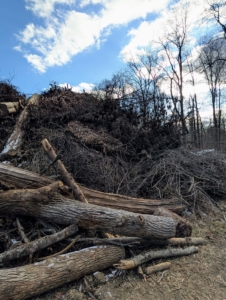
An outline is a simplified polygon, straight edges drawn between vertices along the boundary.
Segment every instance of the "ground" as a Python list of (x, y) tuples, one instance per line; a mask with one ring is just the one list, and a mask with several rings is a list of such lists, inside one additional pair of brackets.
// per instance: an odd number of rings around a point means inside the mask
[[(134, 270), (124, 272), (114, 278), (110, 279), (105, 283), (95, 282), (92, 275), (87, 276), (78, 281), (72, 283), (45, 294), (29, 299), (32, 300), (56, 300), (85, 299), (89, 300), (93, 299), (108, 300), (106, 299), (123, 300), (141, 300), (145, 299), (156, 300), (179, 300), (181, 299), (202, 300), (206, 299), (211, 300), (226, 300), (226, 222), (222, 213), (219, 210), (201, 218), (195, 218), (191, 216), (191, 221), (193, 225), (193, 237), (202, 237), (207, 240), (207, 244), (199, 247), (199, 253), (185, 257), (169, 259), (172, 264), (171, 268), (165, 271), (156, 273), (145, 280)], [(105, 275), (110, 274), (114, 269), (102, 271)], [(221, 208), (226, 210), (226, 203), (221, 203)], [(79, 289), (83, 293), (78, 292)]]

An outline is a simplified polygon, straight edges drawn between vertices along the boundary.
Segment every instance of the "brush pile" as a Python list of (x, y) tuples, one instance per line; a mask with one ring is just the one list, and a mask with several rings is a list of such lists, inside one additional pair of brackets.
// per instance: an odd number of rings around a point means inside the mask
[[(40, 95), (35, 95), (26, 102), (23, 110), (15, 112), (15, 117), (9, 112), (1, 117), (0, 172), (0, 264), (0, 293), (6, 299), (25, 299), (79, 278), (86, 274), (114, 265), (118, 269), (129, 269), (145, 264), (148, 260), (196, 253), (199, 249), (193, 245), (204, 244), (204, 239), (189, 238), (193, 228), (188, 221), (178, 215), (187, 210), (200, 214), (221, 197), (226, 196), (225, 179), (225, 157), (214, 151), (191, 152), (180, 148), (179, 130), (170, 122), (157, 126), (154, 121), (141, 127), (138, 115), (129, 109), (123, 109), (120, 100), (110, 99), (101, 100), (87, 93), (79, 94), (52, 84), (51, 90)], [(181, 245), (180, 249), (167, 249), (168, 245)], [(162, 246), (162, 250), (153, 251), (153, 247)], [(131, 248), (136, 255), (129, 259)], [(12, 118), (13, 122), (6, 123), (7, 118)], [(144, 268), (146, 273), (154, 271)], [(17, 283), (12, 281), (17, 275)]]

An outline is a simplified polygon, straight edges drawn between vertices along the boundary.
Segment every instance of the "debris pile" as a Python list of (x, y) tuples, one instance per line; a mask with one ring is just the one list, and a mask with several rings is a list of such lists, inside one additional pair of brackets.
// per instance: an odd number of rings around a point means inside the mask
[[(225, 197), (226, 191), (224, 183), (226, 179), (223, 171), (225, 162), (224, 157), (214, 152), (200, 153), (179, 149), (180, 142), (178, 130), (170, 123), (157, 127), (151, 123), (144, 127), (140, 126), (138, 116), (133, 111), (123, 109), (119, 100), (110, 99), (100, 100), (89, 94), (77, 94), (68, 89), (53, 86), (48, 92), (31, 97), (13, 123), (4, 123), (7, 116), (12, 117), (11, 113), (1, 118), (5, 134), (1, 145), (0, 166), (0, 265), (0, 293), (6, 299), (26, 299), (82, 277), (87, 274), (112, 266), (120, 270), (124, 270), (137, 267), (144, 278), (153, 272), (171, 267), (168, 262), (155, 268), (146, 265), (149, 260), (192, 254), (198, 251), (197, 245), (205, 244), (203, 238), (192, 238), (192, 224), (179, 215), (186, 209), (197, 211), (207, 208), (207, 203), (215, 203), (215, 197)], [(132, 249), (134, 257), (130, 257)], [(17, 281), (12, 280), (16, 275)]]
[(16, 122), (17, 117), (16, 113), (19, 113), (24, 106), (26, 102), (26, 100), (25, 95), (21, 94), (13, 85), (5, 81), (0, 81), (0, 151), (2, 151), (6, 141), (9, 137), (12, 132)]

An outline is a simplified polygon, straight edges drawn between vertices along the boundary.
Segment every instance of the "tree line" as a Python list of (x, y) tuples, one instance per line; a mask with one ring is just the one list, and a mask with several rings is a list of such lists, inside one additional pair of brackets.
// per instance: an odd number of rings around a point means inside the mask
[[(170, 9), (169, 18), (161, 36), (153, 38), (143, 55), (131, 57), (127, 63), (126, 68), (113, 75), (111, 79), (105, 79), (95, 87), (96, 92), (104, 99), (118, 99), (122, 108), (136, 113), (139, 118), (139, 126), (144, 128), (150, 125), (160, 127), (169, 123), (173, 124), (180, 131), (182, 144), (192, 143), (194, 147), (201, 148), (208, 145), (202, 145), (205, 141), (204, 137), (211, 135), (211, 143), (216, 148), (220, 149), (225, 133), (225, 122), (223, 108), (225, 97), (226, 69), (226, 21), (225, 17), (226, 7), (226, 1), (208, 0), (200, 24), (200, 30), (196, 30), (196, 43), (193, 43), (191, 32), (194, 27), (190, 20), (191, 9), (188, 3), (179, 2)], [(203, 101), (209, 103), (213, 110), (207, 128), (200, 116), (200, 108)], [(196, 91), (200, 85), (200, 81), (207, 88), (208, 92), (204, 99), (200, 99)]]

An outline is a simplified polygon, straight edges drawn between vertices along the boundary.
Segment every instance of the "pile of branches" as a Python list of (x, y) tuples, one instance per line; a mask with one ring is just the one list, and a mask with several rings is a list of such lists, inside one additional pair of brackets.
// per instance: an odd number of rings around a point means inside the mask
[[(25, 95), (19, 92), (18, 88), (11, 84), (10, 82), (6, 81), (0, 81), (0, 105), (1, 103), (14, 102), (20, 102), (21, 106), (25, 105), (26, 101), (26, 99)], [(0, 107), (0, 151), (2, 150), (6, 141), (9, 137), (12, 132), (16, 123), (17, 117), (17, 115), (13, 114), (5, 114), (5, 113)]]
[[(90, 129), (99, 132), (104, 132), (123, 145), (117, 151), (121, 151), (124, 155), (131, 156), (135, 159), (137, 154), (144, 150), (150, 153), (157, 150), (161, 150), (167, 148), (174, 148), (179, 146), (179, 133), (173, 127), (173, 123), (169, 123), (162, 125), (156, 126), (156, 122), (149, 123), (144, 126), (140, 125), (140, 117), (136, 113), (129, 109), (123, 109), (120, 104), (120, 100), (114, 99), (98, 99), (93, 95), (85, 93), (73, 93), (70, 89), (53, 86), (48, 92), (44, 92), (40, 97), (38, 105), (30, 106), (29, 111), (29, 116), (24, 124), (24, 128), (27, 133), (29, 138), (34, 134), (36, 129), (41, 128), (47, 128), (53, 130), (57, 130), (64, 127), (71, 122), (76, 121)], [(92, 148), (98, 151), (99, 149), (94, 142), (93, 146), (89, 144), (89, 148)], [(70, 127), (66, 131), (70, 131)]]
[[(22, 124), (22, 129), (25, 133), (23, 139), (21, 148), (17, 155), (10, 160), (16, 166), (20, 166), (40, 174), (46, 169), (49, 163), (40, 142), (47, 136), (68, 170), (74, 177), (77, 182), (89, 188), (109, 193), (123, 194), (127, 196), (160, 199), (180, 198), (182, 202), (195, 211), (205, 203), (213, 202), (218, 198), (225, 197), (225, 185), (224, 158), (216, 152), (195, 153), (178, 147), (178, 133), (171, 123), (158, 127), (153, 122), (143, 127), (139, 125), (139, 116), (129, 109), (122, 108), (118, 99), (98, 99), (93, 95), (85, 93), (74, 93), (71, 89), (59, 87), (53, 84), (49, 91), (45, 92), (38, 96), (38, 101), (26, 106), (26, 116)], [(58, 178), (57, 170), (52, 166), (44, 174)], [(4, 125), (5, 130), (10, 130)]]
[[(40, 143), (46, 136), (54, 146), (67, 168), (74, 176), (77, 181), (88, 187), (102, 191), (142, 197), (142, 183), (151, 166), (149, 162), (150, 158), (161, 150), (167, 148), (174, 148), (179, 146), (179, 135), (177, 129), (173, 127), (173, 122), (160, 126), (156, 126), (155, 122), (140, 126), (140, 117), (130, 109), (122, 109), (119, 99), (98, 99), (93, 95), (85, 93), (75, 93), (67, 88), (62, 88), (53, 84), (50, 90), (41, 94), (37, 105), (29, 105), (28, 110), (28, 115), (23, 124), (23, 128), (26, 133), (22, 148), (22, 161), (26, 161), (26, 168), (39, 173), (46, 168), (47, 162)], [(50, 175), (56, 175), (53, 169)]]
[(181, 148), (182, 149), (169, 150), (165, 151), (155, 160), (151, 164), (151, 169), (145, 180), (150, 184), (143, 185), (142, 189), (148, 189), (142, 192), (145, 194), (150, 194), (156, 198), (166, 198), (179, 197), (185, 205), (195, 212), (203, 209), (204, 211), (218, 200), (226, 198), (226, 188), (225, 184), (226, 180), (226, 174), (225, 170), (226, 164), (226, 160), (225, 155), (218, 152), (213, 149), (209, 151), (208, 150), (198, 151), (191, 151)]
[[(67, 170), (46, 138), (42, 144), (52, 163), (57, 165), (64, 184), (59, 181), (54, 182), (49, 178), (24, 170), (10, 166), (6, 167), (0, 163), (0, 182), (3, 189), (0, 193), (1, 228), (0, 233), (0, 265), (0, 293), (5, 300), (22, 300), (45, 292), (94, 272), (113, 266), (119, 270), (126, 270), (139, 267), (139, 272), (145, 279), (152, 273), (170, 268), (170, 262), (148, 266), (145, 264), (151, 260), (194, 254), (198, 252), (198, 245), (204, 244), (205, 240), (201, 238), (190, 238), (192, 227), (190, 222), (169, 210), (162, 206), (154, 200), (150, 200), (153, 206), (157, 205), (152, 215), (130, 212), (127, 205), (120, 210), (97, 205), (89, 204), (100, 194), (106, 204), (109, 198), (116, 198), (120, 197), (135, 206), (139, 200), (119, 195), (99, 193), (79, 187)], [(86, 287), (82, 286), (81, 290), (93, 298), (95, 298)], [(158, 250), (153, 250), (153, 246), (158, 247)], [(134, 254), (132, 258), (130, 248)]]

